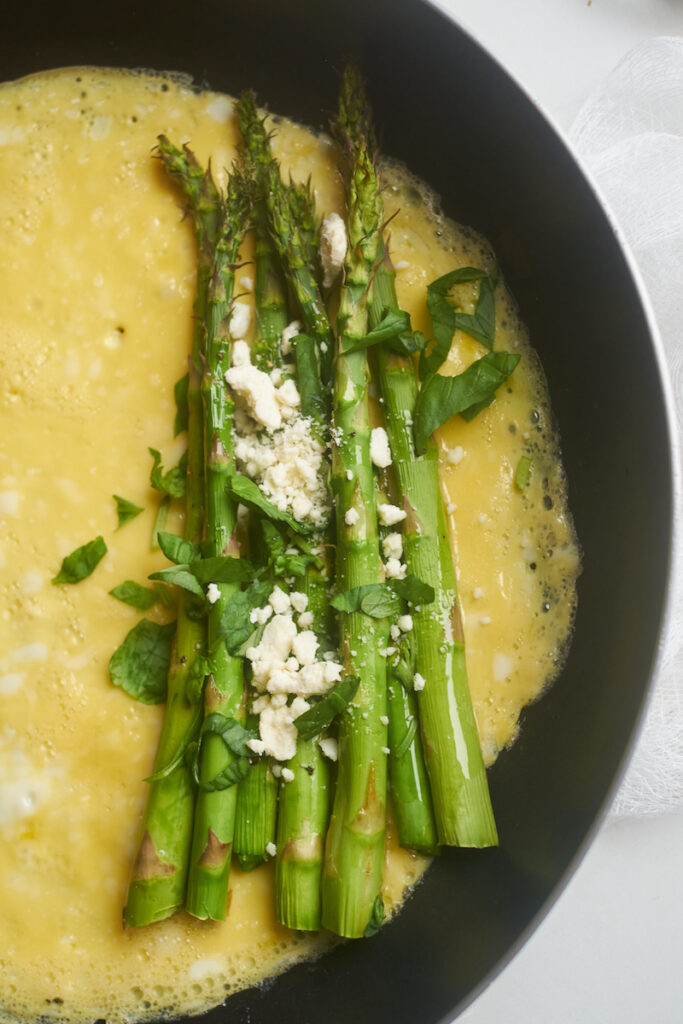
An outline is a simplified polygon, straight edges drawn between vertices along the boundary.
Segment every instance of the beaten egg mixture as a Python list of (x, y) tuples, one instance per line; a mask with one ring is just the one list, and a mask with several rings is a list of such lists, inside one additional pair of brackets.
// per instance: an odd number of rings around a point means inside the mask
[[(182, 454), (183, 438), (173, 439), (173, 384), (184, 374), (190, 345), (196, 255), (193, 235), (151, 149), (159, 132), (190, 146), (223, 184), (238, 136), (229, 97), (193, 91), (183, 79), (91, 69), (66, 69), (0, 87), (0, 264), (3, 269), (0, 344), (0, 1020), (117, 1020), (200, 1010), (330, 944), (330, 938), (291, 933), (275, 922), (272, 906), (272, 873), (268, 866), (245, 875), (232, 867), (230, 913), (225, 923), (198, 922), (184, 914), (139, 931), (122, 930), (121, 912), (163, 709), (138, 704), (108, 682), (108, 658), (141, 615), (108, 595), (109, 589), (128, 578), (142, 582), (166, 560), (149, 549), (156, 502), (150, 487), (148, 446), (160, 447), (169, 466)], [(496, 347), (521, 352), (523, 361), (490, 407), (468, 424), (459, 418), (440, 432), (444, 494), (458, 568), (471, 688), (487, 764), (514, 738), (521, 709), (538, 696), (560, 667), (572, 623), (578, 557), (543, 377), (510, 298), (498, 284)], [(428, 193), (401, 168), (385, 166), (387, 215), (399, 210), (390, 230), (399, 301), (429, 337), (425, 289), (432, 280), (459, 265), (491, 266), (492, 255), (482, 240), (444, 220)], [(320, 214), (341, 211), (341, 192), (330, 141), (292, 123), (277, 122), (274, 148), (286, 171), (312, 181)], [(92, 576), (75, 586), (51, 585), (63, 556), (102, 533), (110, 550)], [(390, 841), (383, 895), (393, 909), (427, 864)], [(457, 334), (449, 365), (457, 371), (482, 352), (474, 341)], [(117, 532), (114, 492), (146, 508), (144, 513)], [(533, 458), (529, 483), (520, 493), (513, 484), (521, 455)], [(170, 614), (157, 607), (147, 616), (162, 621)], [(472, 312), (474, 292), (462, 298)]]

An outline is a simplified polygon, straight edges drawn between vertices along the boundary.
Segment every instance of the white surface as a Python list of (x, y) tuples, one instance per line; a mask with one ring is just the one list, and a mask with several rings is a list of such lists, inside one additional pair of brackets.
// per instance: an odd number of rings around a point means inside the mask
[[(683, 843), (683, 814), (622, 820), (604, 827), (563, 895), (520, 954), (460, 1018), (458, 1024), (638, 1024), (666, 1024), (683, 1019), (683, 880), (680, 851)], [(656, 35), (683, 35), (683, 4), (676, 0), (553, 0), (441, 0), (436, 4), (452, 12), (512, 73), (563, 130), (567, 131), (583, 102), (632, 46)]]

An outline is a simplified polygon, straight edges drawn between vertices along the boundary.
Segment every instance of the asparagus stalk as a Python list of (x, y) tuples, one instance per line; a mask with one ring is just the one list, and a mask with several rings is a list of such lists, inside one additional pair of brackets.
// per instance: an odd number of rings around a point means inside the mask
[[(226, 487), (227, 479), (234, 471), (232, 448), (232, 426), (233, 404), (225, 384), (224, 375), (230, 364), (230, 310), (234, 289), (234, 268), (246, 227), (247, 203), (242, 186), (234, 173), (229, 180), (220, 237), (217, 243), (208, 294), (203, 352), (202, 401), (204, 419), (206, 528), (206, 539), (213, 555), (239, 556), (239, 547), (235, 538), (236, 506)], [(227, 894), (234, 829), (237, 787), (213, 788), (215, 779), (234, 761), (234, 756), (219, 734), (209, 733), (203, 737), (199, 769), (199, 791), (197, 796), (186, 906), (190, 914), (203, 919), (222, 920), (226, 917)], [(221, 617), (238, 584), (219, 584), (219, 597), (211, 607), (208, 624), (209, 649), (214, 651), (213, 669), (205, 688), (205, 714), (237, 719), (243, 716), (242, 660), (229, 654), (224, 641), (219, 642)]]
[[(186, 764), (182, 760), (171, 773), (151, 783), (142, 823), (141, 838), (133, 868), (123, 915), (124, 925), (142, 926), (168, 917), (184, 904), (194, 805), (194, 788)], [(177, 184), (186, 201), (194, 226), (198, 251), (198, 261), (192, 351), (189, 364), (188, 409), (188, 460), (184, 538), (197, 543), (201, 538), (203, 515), (203, 437), (200, 386), (201, 346), (213, 252), (220, 224), (220, 199), (210, 174), (203, 172), (189, 150), (177, 150), (163, 135), (159, 140), (159, 154), (166, 171)], [(197, 653), (205, 641), (204, 624), (188, 616), (191, 596), (184, 592), (180, 595), (174, 648), (168, 680), (168, 698), (154, 765), (155, 775), (172, 762), (183, 745), (191, 738), (196, 720), (196, 708), (187, 697), (187, 685)]]
[[(376, 374), (406, 519), (405, 524), (405, 557), (409, 571), (434, 588), (435, 601), (414, 610), (414, 639), (416, 651), (416, 672), (426, 683), (417, 696), (424, 751), (431, 786), (440, 842), (449, 845), (484, 847), (497, 844), (497, 834), (467, 677), (464, 636), (455, 572), (440, 487), (437, 448), (432, 438), (421, 456), (414, 452), (412, 422), (419, 389), (413, 360), (379, 345), (376, 352)], [(377, 326), (388, 309), (398, 309), (393, 268), (387, 254), (376, 272), (370, 304), (370, 328)], [(362, 85), (357, 79), (353, 85), (356, 107), (366, 121), (370, 116)], [(348, 126), (353, 152), (363, 149), (364, 139), (357, 134), (358, 117)]]
[[(332, 817), (327, 839), (323, 883), (323, 926), (350, 938), (364, 935), (381, 884), (386, 821), (387, 745), (386, 710), (386, 646), (388, 635), (387, 620), (374, 620), (360, 611), (341, 615), (342, 648), (346, 671), (357, 675), (361, 682), (353, 703), (342, 716), (339, 733), (339, 767)], [(382, 203), (366, 138), (359, 137), (346, 187), (346, 198), (349, 241), (339, 310), (334, 402), (332, 484), (337, 506), (337, 586), (342, 591), (382, 581), (372, 463), (370, 458), (369, 371), (366, 349), (346, 351), (346, 342), (366, 336), (368, 323), (367, 304), (380, 243)], [(347, 79), (343, 82), (337, 127), (344, 136), (353, 113)]]
[[(305, 308), (310, 318), (316, 311), (314, 336), (299, 335), (294, 342), (302, 414), (312, 418), (312, 429), (323, 442), (326, 438), (329, 425), (320, 365), (320, 342), (331, 344), (331, 334), (311, 269), (317, 249), (317, 226), (313, 201), (308, 186), (283, 183), (252, 93), (244, 93), (237, 105), (245, 148), (251, 159), (256, 187), (255, 209), (265, 211), (274, 245), (282, 260), (286, 276), (295, 297), (305, 296)], [(329, 817), (330, 800), (329, 763), (322, 755), (318, 743), (299, 739), (295, 756), (286, 764), (294, 776), (294, 780), (281, 786), (279, 796), (275, 893), (276, 916), (290, 928), (313, 930), (320, 928), (321, 908), (320, 884), (324, 837)], [(322, 650), (326, 650), (329, 571), (327, 554), (322, 554), (319, 565), (309, 567), (304, 586), (314, 618), (313, 627), (321, 643)], [(311, 545), (320, 544), (325, 552), (326, 531), (321, 528), (311, 540)], [(271, 358), (276, 364), (282, 361), (279, 348), (275, 354), (270, 346)], [(263, 359), (263, 346), (256, 345), (256, 359)]]
[[(254, 231), (255, 263), (255, 331), (252, 348), (253, 361), (260, 370), (267, 372), (281, 364), (280, 339), (287, 322), (285, 286), (267, 229), (267, 212), (264, 198), (257, 194), (252, 205), (251, 220)], [(254, 765), (238, 789), (234, 839), (234, 852), (242, 869), (249, 871), (267, 859), (269, 846), (275, 842), (278, 798), (278, 782), (272, 775), (270, 759), (263, 757)], [(246, 121), (243, 127), (243, 137), (241, 157), (245, 175), (254, 182), (259, 176), (258, 144)], [(258, 732), (258, 715), (248, 715), (247, 726), (251, 731)]]

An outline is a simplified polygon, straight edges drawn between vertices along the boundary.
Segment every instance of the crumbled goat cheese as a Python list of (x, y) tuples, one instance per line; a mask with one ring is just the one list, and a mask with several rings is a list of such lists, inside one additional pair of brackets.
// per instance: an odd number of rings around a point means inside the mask
[(411, 614), (405, 614), (398, 618), (397, 623), (399, 629), (403, 632), (410, 632), (413, 628), (413, 620)]
[(273, 607), (269, 604), (262, 608), (255, 608), (250, 611), (250, 623), (259, 625), (264, 624), (269, 620), (273, 613)]
[(295, 591), (289, 595), (292, 606), (296, 612), (304, 612), (308, 603), (308, 597), (305, 593)]
[(240, 287), (249, 292), (253, 290), (253, 281), (251, 277), (244, 275), (241, 279), (239, 283)]
[(406, 564), (395, 558), (390, 558), (385, 564), (385, 572), (387, 577), (391, 579), (405, 579), (407, 569)]
[(281, 776), (283, 780), (287, 783), (293, 781), (295, 777), (295, 773), (291, 769), (287, 767), (283, 767), (281, 772)]
[(307, 611), (300, 614), (298, 620), (298, 626), (302, 629), (308, 628), (312, 625), (314, 620), (313, 613), (309, 611)]
[(388, 755), (390, 754), (390, 748), (385, 746), (384, 745), (381, 749), (381, 750), (383, 754)]
[(461, 461), (464, 456), (464, 449), (459, 444), (456, 447), (447, 451), (446, 459), (449, 464), (456, 465)]
[(391, 504), (380, 504), (378, 507), (378, 513), (381, 525), (392, 526), (406, 519), (406, 512), (398, 507)]
[(289, 595), (284, 592), (280, 587), (276, 585), (270, 595), (268, 600), (274, 612), (278, 615), (284, 615), (290, 608), (291, 603)]
[(386, 715), (381, 715), (380, 717), (380, 721), (384, 726), (388, 726), (389, 722), (389, 717)]
[(350, 508), (352, 509), (347, 510), (344, 517), (345, 524), (349, 526), (353, 526), (359, 521), (360, 517), (359, 512), (354, 508)]
[(270, 767), (270, 771), (274, 778), (279, 779), (281, 775), (281, 767), (278, 763), (273, 763)]
[(214, 583), (209, 583), (206, 593), (206, 597), (208, 602), (212, 605), (217, 602), (221, 595), (219, 587)]
[(252, 315), (251, 306), (245, 303), (235, 302), (232, 308), (229, 324), (229, 332), (232, 339), (243, 339), (247, 334), (251, 325), (251, 319)]
[(263, 754), (265, 750), (265, 744), (262, 740), (258, 739), (252, 739), (247, 741), (246, 746), (255, 753), (259, 755)]
[(346, 231), (343, 219), (336, 213), (332, 213), (322, 221), (320, 233), (320, 257), (324, 274), (323, 285), (326, 289), (332, 286), (342, 267), (347, 247)]
[(268, 695), (263, 695), (252, 701), (251, 709), (253, 714), (259, 714), (268, 706), (269, 700)]
[(305, 519), (319, 526), (326, 521), (329, 510), (327, 488), (321, 471), (324, 454), (323, 444), (312, 435), (311, 420), (297, 415), (269, 437), (246, 435), (241, 431), (236, 435), (234, 450), (238, 468), (257, 482), (264, 493), (280, 511), (292, 514), (298, 519)]
[(446, 506), (446, 510), (447, 514), (451, 515), (455, 511), (457, 506), (454, 502), (449, 502)]
[(383, 427), (372, 428), (371, 434), (370, 451), (371, 462), (378, 468), (385, 468), (392, 464), (392, 456), (387, 433)]
[(276, 367), (271, 370), (269, 375), (270, 379), (276, 387), (282, 382), (282, 378), (283, 372), (280, 367)]
[(475, 587), (473, 591), (473, 597), (476, 599), (480, 599), (484, 598), (485, 594), (481, 587)]
[(390, 635), (392, 640), (398, 640), (401, 634), (401, 631), (398, 625), (393, 625), (393, 623), (390, 627)]
[(296, 754), (297, 732), (296, 727), (293, 723), (295, 719), (309, 709), (308, 703), (300, 697), (296, 697), (290, 706), (280, 703), (276, 697), (271, 700), (269, 705), (261, 712), (259, 720), (259, 734), (265, 745), (265, 753), (279, 761), (288, 761)]
[(338, 747), (337, 740), (332, 737), (323, 737), (318, 740), (318, 744), (324, 756), (333, 761), (337, 761), (338, 757)]
[(277, 849), (276, 844), (271, 841), (267, 843), (265, 848), (267, 853), (269, 857), (275, 857), (277, 853)]
[(352, 481), (353, 477), (353, 473), (351, 469), (347, 469), (346, 474), (346, 478), (348, 482)]
[(292, 339), (301, 333), (302, 325), (300, 321), (294, 320), (282, 331), (281, 340), (281, 351), (284, 356), (290, 353), (292, 349)]
[(481, 616), (479, 620), (481, 625), (489, 625), (492, 621), (490, 616)]
[(393, 268), (397, 271), (410, 268), (410, 263), (407, 261), (403, 260), (395, 263)]
[(424, 690), (425, 686), (425, 680), (423, 676), (419, 673), (415, 673), (413, 680), (413, 687), (415, 691), (420, 691)]
[(260, 371), (250, 363), (238, 363), (226, 371), (225, 380), (237, 397), (243, 401), (248, 414), (262, 426), (268, 429), (273, 430), (280, 428), (282, 424), (282, 416), (279, 404), (277, 400), (275, 386), (267, 374)]
[(493, 660), (493, 677), (496, 682), (502, 682), (510, 676), (514, 667), (514, 661), (507, 655), (500, 653), (495, 653)]
[(316, 652), (319, 645), (314, 632), (310, 630), (306, 630), (297, 634), (293, 642), (293, 648), (294, 654), (302, 666), (310, 665), (314, 663), (316, 658)]
[(401, 559), (403, 552), (403, 539), (401, 534), (397, 532), (392, 532), (385, 537), (382, 542), (382, 550), (385, 558), (394, 558)]

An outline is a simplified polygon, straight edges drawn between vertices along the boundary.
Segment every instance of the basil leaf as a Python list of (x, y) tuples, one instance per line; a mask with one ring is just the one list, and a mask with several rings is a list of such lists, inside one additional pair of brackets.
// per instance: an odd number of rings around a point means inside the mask
[(109, 593), (120, 601), (142, 611), (146, 611), (152, 608), (157, 600), (157, 595), (155, 591), (140, 584), (134, 581), (128, 580), (109, 591)]
[(245, 757), (241, 757), (229, 764), (212, 779), (205, 782), (198, 778), (197, 783), (202, 790), (209, 792), (222, 791), (239, 783), (245, 779), (249, 773), (251, 766), (249, 760)]
[(116, 494), (112, 496), (116, 502), (118, 523), (117, 530), (142, 512), (143, 508), (138, 506), (124, 498)]
[(148, 578), (151, 580), (158, 580), (164, 583), (177, 586), (194, 594), (200, 597), (204, 598), (204, 593), (200, 585), (190, 570), (189, 564), (172, 566), (152, 574)]
[(526, 456), (522, 456), (519, 461), (516, 470), (514, 478), (514, 486), (519, 492), (523, 492), (528, 483), (532, 465), (532, 461), (530, 457)]
[[(422, 380), (437, 371), (448, 356), (452, 339), (456, 329), (461, 329), (491, 349), (493, 345), (495, 332), (495, 271), (491, 276), (479, 268), (465, 267), (447, 273), (430, 284), (427, 291), (427, 306), (434, 332), (434, 343), (430, 353), (424, 352), (420, 360), (419, 372)], [(465, 314), (456, 310), (448, 299), (448, 292), (458, 284), (481, 281), (475, 314)]]
[(369, 333), (363, 336), (355, 337), (351, 335), (343, 335), (341, 345), (342, 353), (347, 353), (366, 348), (382, 342), (392, 341), (403, 334), (408, 333), (413, 334), (410, 330), (410, 318), (407, 313), (397, 308), (384, 308), (380, 322)]
[(420, 605), (432, 603), (435, 598), (435, 592), (432, 586), (424, 582), (417, 576), (413, 574), (409, 574), (403, 579), (392, 580), (391, 585), (392, 590), (400, 597), (413, 605)]
[(177, 381), (174, 387), (174, 394), (176, 405), (176, 414), (174, 424), (174, 437), (183, 431), (187, 430), (189, 418), (188, 398), (189, 380), (189, 372)]
[(207, 676), (211, 674), (215, 668), (215, 664), (212, 659), (208, 658), (204, 655), (198, 654), (194, 659), (187, 672), (186, 683), (186, 696), (189, 703), (194, 704), (199, 703), (203, 694), (204, 682)]
[(256, 734), (247, 729), (232, 716), (226, 716), (218, 712), (213, 712), (206, 717), (202, 729), (202, 735), (211, 734), (220, 736), (227, 748), (238, 757), (244, 757), (255, 756), (247, 745), (248, 741), (257, 738)]
[(231, 654), (236, 655), (240, 647), (250, 638), (254, 631), (254, 624), (250, 622), (250, 613), (252, 609), (264, 606), (273, 588), (273, 583), (260, 580), (254, 582), (245, 589), (236, 592), (227, 603), (221, 617), (218, 635), (215, 639), (217, 643), (224, 640), (228, 650)]
[(201, 584), (216, 583), (224, 583), (249, 582), (254, 578), (255, 570), (248, 560), (228, 556), (217, 556), (213, 557), (191, 560), (189, 567), (190, 571)]
[(462, 373), (455, 376), (444, 376), (435, 372), (423, 385), (418, 395), (415, 412), (415, 444), (418, 455), (424, 450), (429, 439), (434, 431), (458, 413), (469, 420), (494, 400), (496, 390), (511, 374), (519, 361), (519, 355), (501, 351), (494, 351), (474, 362)]
[(493, 348), (495, 333), (495, 282), (490, 276), (486, 276), (481, 281), (478, 299), (474, 315), (457, 312), (455, 316), (455, 324), (456, 328), (471, 336), (491, 350)]
[(268, 519), (285, 523), (297, 533), (311, 533), (312, 527), (296, 521), (288, 514), (279, 510), (261, 491), (257, 484), (247, 477), (240, 474), (234, 474), (227, 482), (228, 489), (237, 500), (248, 507), (262, 512)]
[(344, 710), (352, 700), (356, 693), (360, 684), (359, 676), (347, 675), (340, 680), (329, 693), (307, 711), (294, 720), (294, 724), (300, 737), (305, 740), (311, 739), (318, 735), (330, 725), (336, 716)]
[(370, 919), (364, 931), (364, 938), (370, 938), (377, 934), (383, 921), (385, 916), (383, 899), (380, 893), (376, 898), (374, 902), (371, 914)]
[(402, 605), (401, 601), (387, 586), (380, 590), (374, 590), (366, 595), (361, 599), (360, 606), (362, 612), (374, 618), (395, 618), (401, 614), (402, 609)]
[(175, 630), (175, 622), (162, 625), (143, 618), (127, 635), (123, 642), (111, 657), (109, 664), (110, 677), (113, 684), (122, 688), (131, 696), (145, 704), (158, 704), (166, 701), (167, 689), (167, 679)]
[(395, 759), (400, 759), (405, 755), (411, 746), (416, 735), (417, 729), (417, 722), (415, 717), (412, 717), (409, 722), (405, 733), (401, 741), (393, 751), (392, 749), (392, 754)]
[(426, 345), (426, 340), (422, 332), (418, 331), (407, 330), (401, 333), (396, 337), (389, 341), (388, 346), (391, 350), (403, 355), (412, 355), (418, 352), (422, 352)]
[(330, 601), (331, 606), (336, 609), (348, 613), (352, 613), (361, 610), (362, 599), (375, 591), (382, 591), (386, 585), (379, 583), (360, 586), (337, 594)]
[(172, 562), (176, 564), (188, 564), (198, 557), (199, 553), (199, 546), (174, 534), (163, 532), (157, 532), (157, 541), (160, 548), (166, 557)]
[(107, 552), (107, 547), (102, 536), (100, 536), (78, 548), (63, 559), (61, 567), (58, 573), (52, 580), (52, 584), (74, 584), (81, 581), (91, 575), (97, 565)]
[(184, 496), (186, 488), (187, 460), (187, 450), (183, 453), (177, 465), (165, 473), (161, 464), (161, 455), (159, 451), (150, 447), (148, 450), (153, 457), (153, 465), (150, 475), (150, 483), (155, 490), (174, 498), (179, 498)]

